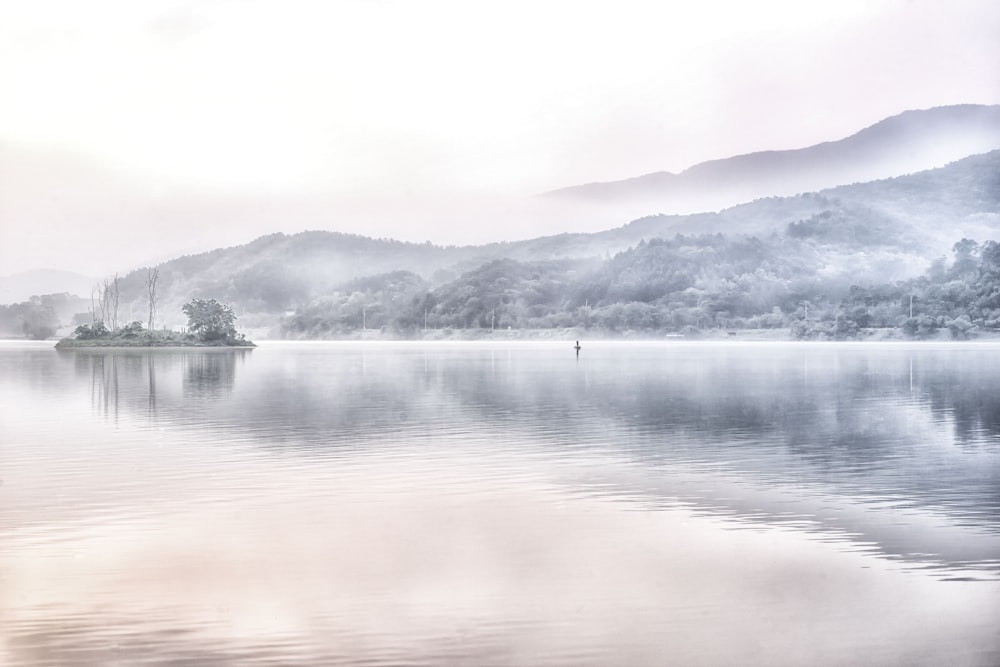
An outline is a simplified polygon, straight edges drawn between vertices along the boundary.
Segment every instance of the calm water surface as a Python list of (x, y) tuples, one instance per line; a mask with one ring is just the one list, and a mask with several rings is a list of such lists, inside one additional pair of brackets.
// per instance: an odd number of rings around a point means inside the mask
[(421, 665), (709, 665), (1000, 664), (1000, 345), (585, 344), (578, 360), (568, 344), (274, 343), (249, 351), (55, 351), (50, 345), (0, 342), (0, 665), (306, 664)]

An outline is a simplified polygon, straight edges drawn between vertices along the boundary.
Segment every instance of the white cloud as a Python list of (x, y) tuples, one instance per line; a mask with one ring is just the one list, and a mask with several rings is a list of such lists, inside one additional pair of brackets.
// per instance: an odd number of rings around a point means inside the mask
[(703, 160), (756, 150), (802, 146), (840, 137), (903, 109), (964, 102), (1000, 103), (1000, 4), (990, 1), (770, 2), (329, 2), (120, 0), (0, 2), (0, 144), (74, 152), (154, 188), (363, 196), (472, 193), (531, 193), (581, 182), (621, 178), (659, 170), (679, 170)]

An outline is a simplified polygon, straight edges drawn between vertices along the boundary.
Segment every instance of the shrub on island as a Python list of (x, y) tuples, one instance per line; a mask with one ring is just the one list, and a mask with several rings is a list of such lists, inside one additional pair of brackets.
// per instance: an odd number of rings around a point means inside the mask
[(188, 316), (188, 332), (179, 332), (165, 329), (159, 330), (144, 329), (141, 322), (134, 321), (113, 330), (109, 329), (101, 319), (75, 328), (73, 338), (66, 338), (57, 343), (57, 347), (222, 347), (255, 347), (255, 344), (235, 329), (235, 315), (232, 308), (215, 300), (194, 299), (183, 306), (182, 310)]

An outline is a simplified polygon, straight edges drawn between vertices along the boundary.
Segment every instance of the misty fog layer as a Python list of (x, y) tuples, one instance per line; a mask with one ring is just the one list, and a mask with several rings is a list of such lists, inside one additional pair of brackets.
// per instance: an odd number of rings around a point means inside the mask
[[(441, 246), (519, 241), (556, 234), (608, 231), (640, 217), (716, 211), (765, 197), (788, 196), (916, 172), (1000, 147), (1000, 106), (956, 105), (896, 115), (846, 138), (791, 151), (760, 152), (697, 164), (677, 175), (659, 172), (616, 183), (590, 184), (537, 196), (476, 190), (336, 194), (314, 190), (293, 195), (257, 190), (231, 193), (145, 182), (128, 172), (104, 167), (70, 151), (40, 151), (0, 142), (0, 169), (7, 186), (0, 190), (0, 212), (4, 221), (0, 276), (37, 268), (70, 268), (94, 276), (165, 262), (176, 256), (245, 243), (263, 235), (317, 229)], [(738, 212), (708, 229), (678, 220), (667, 233), (701, 231), (760, 233), (759, 217)], [(947, 219), (954, 240), (970, 235), (961, 221)], [(762, 227), (770, 229), (790, 221), (775, 211)], [(598, 252), (616, 252), (625, 246), (606, 242)]]
[[(709, 330), (782, 329), (799, 338), (860, 339), (877, 330), (895, 330), (899, 336), (969, 338), (997, 327), (998, 308), (993, 295), (999, 276), (994, 237), (1000, 222), (999, 151), (964, 159), (940, 169), (792, 197), (764, 199), (717, 213), (645, 217), (618, 228), (594, 234), (566, 234), (513, 243), (457, 247), (407, 243), (319, 231), (268, 235), (245, 245), (174, 259), (159, 266), (159, 326), (185, 326), (181, 307), (193, 298), (217, 299), (232, 306), (241, 326), (264, 338), (343, 338), (373, 333), (386, 337), (467, 336), (482, 332), (574, 329), (577, 336), (659, 335)], [(56, 330), (94, 321), (93, 304), (85, 297), (51, 295), (8, 306), (0, 314), (0, 330), (7, 335), (52, 336)], [(145, 269), (121, 275), (118, 322), (142, 321), (148, 306)]]

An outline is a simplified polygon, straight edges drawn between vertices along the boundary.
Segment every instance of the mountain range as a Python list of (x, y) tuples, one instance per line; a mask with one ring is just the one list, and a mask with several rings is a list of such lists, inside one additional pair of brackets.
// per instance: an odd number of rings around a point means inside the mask
[(589, 202), (602, 205), (637, 204), (664, 212), (694, 212), (714, 210), (768, 196), (785, 196), (820, 190), (839, 185), (876, 180), (934, 168), (970, 155), (1000, 148), (1000, 105), (955, 105), (924, 110), (911, 110), (883, 120), (848, 137), (800, 149), (763, 151), (700, 163), (679, 173), (657, 172), (612, 182), (591, 183), (559, 189), (542, 195), (548, 198)]
[[(246, 244), (178, 257), (159, 264), (162, 323), (169, 325), (183, 324), (178, 308), (191, 297), (214, 298), (233, 304), (241, 314), (268, 325), (335, 292), (376, 290), (381, 278), (409, 294), (439, 290), (454, 302), (470, 282), (504, 277), (495, 267), (481, 275), (476, 272), (500, 260), (536, 266), (537, 271), (503, 265), (516, 274), (550, 275), (565, 288), (582, 272), (602, 270), (614, 257), (652, 239), (714, 235), (760, 239), (784, 262), (790, 247), (809, 265), (809, 274), (841, 286), (908, 279), (918, 275), (962, 238), (993, 239), (1000, 230), (1000, 150), (986, 151), (1000, 144), (1000, 106), (963, 105), (899, 114), (845, 139), (794, 151), (771, 151), (703, 163), (678, 174), (654, 174), (622, 182), (580, 186), (544, 196), (546, 200), (574, 199), (576, 205), (604, 207), (607, 211), (642, 210), (648, 213), (610, 230), (546, 235), (521, 241), (470, 246), (439, 246), (428, 243), (410, 243), (321, 230), (268, 234)], [(0, 290), (9, 302), (32, 293), (72, 292), (88, 296), (87, 278), (66, 273), (33, 272), (0, 280)], [(653, 200), (681, 191), (700, 196), (755, 198), (717, 211), (664, 214), (643, 193), (654, 192)], [(122, 303), (136, 312), (144, 312), (144, 268), (121, 276)], [(871, 180), (866, 176), (937, 161), (958, 153), (962, 159), (931, 169)], [(698, 243), (683, 241), (679, 247), (682, 255)], [(824, 183), (832, 186), (804, 190), (807, 183)]]
[(67, 293), (88, 297), (96, 279), (69, 271), (37, 269), (0, 277), (0, 304), (7, 304), (25, 301), (32, 296), (59, 293)]
[[(1000, 150), (966, 158), (940, 168), (889, 179), (848, 185), (789, 197), (768, 197), (713, 213), (645, 216), (614, 229), (596, 233), (562, 234), (509, 243), (449, 247), (384, 240), (324, 231), (267, 235), (247, 244), (174, 259), (159, 265), (161, 292), (168, 313), (191, 297), (214, 298), (234, 304), (241, 313), (286, 314), (362, 278), (405, 271), (421, 278), (425, 292), (450, 283), (462, 284), (478, 268), (499, 260), (533, 263), (578, 260), (607, 261), (642, 242), (658, 238), (721, 236), (729, 238), (757, 238), (775, 246), (791, 243), (808, 256), (812, 271), (837, 284), (862, 284), (906, 279), (918, 275), (962, 238), (991, 239), (1000, 235)], [(123, 303), (133, 302), (142, 309), (144, 270), (122, 277)]]

